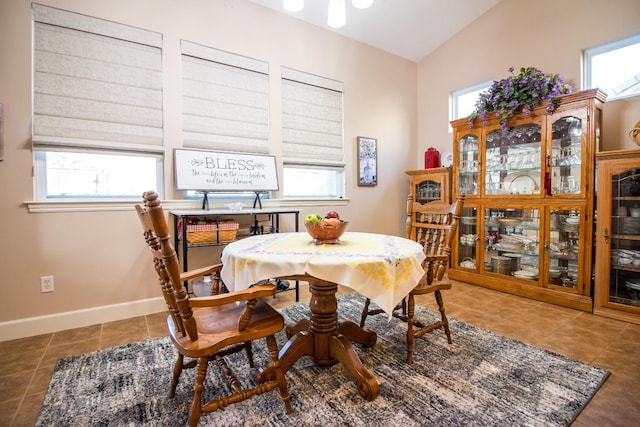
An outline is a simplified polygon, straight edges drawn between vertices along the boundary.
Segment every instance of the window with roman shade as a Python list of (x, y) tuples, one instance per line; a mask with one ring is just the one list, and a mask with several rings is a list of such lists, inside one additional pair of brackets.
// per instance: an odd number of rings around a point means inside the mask
[(217, 150), (231, 152), (268, 153), (270, 149), (269, 136), (269, 85), (268, 66), (266, 62), (186, 41), (181, 41), (182, 55), (183, 147)]
[(85, 146), (162, 151), (163, 139), (161, 34), (37, 4), (33, 4), (34, 22), (34, 112), (33, 135), (34, 145), (54, 145)]
[(32, 140), (36, 161), (36, 199), (69, 198), (139, 197), (143, 189), (161, 191), (163, 146), (162, 36), (158, 33), (34, 3), (32, 7), (34, 24), (33, 31), (33, 127)]
[(281, 76), (282, 88), (283, 176), (283, 197), (300, 198), (344, 198), (344, 152), (343, 129), (343, 98), (344, 84), (338, 81), (283, 67)]
[(339, 165), (343, 164), (343, 83), (334, 80), (282, 67), (282, 115), (283, 137), (283, 152), (284, 160), (289, 162), (318, 163)]

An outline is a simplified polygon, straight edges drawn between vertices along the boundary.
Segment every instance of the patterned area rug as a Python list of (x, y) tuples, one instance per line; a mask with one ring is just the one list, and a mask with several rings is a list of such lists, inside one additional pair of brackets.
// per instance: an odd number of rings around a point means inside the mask
[[(362, 399), (340, 365), (319, 368), (307, 357), (302, 358), (287, 373), (294, 413), (287, 416), (277, 390), (202, 416), (199, 425), (216, 426), (370, 426), (374, 425), (489, 426), (553, 426), (570, 424), (610, 374), (606, 371), (455, 320), (450, 320), (454, 343), (449, 346), (441, 330), (415, 341), (414, 365), (405, 364), (405, 325), (395, 319), (388, 321), (385, 315), (368, 318), (366, 326), (378, 332), (377, 344), (368, 350), (356, 344), (356, 350), (365, 366), (373, 372), (380, 384), (380, 394), (372, 403)], [(176, 354), (168, 338), (158, 338), (59, 360), (54, 373), (36, 425), (41, 426), (186, 426), (193, 387), (193, 370), (184, 371), (174, 399), (167, 398), (172, 369)], [(356, 321), (360, 316), (364, 297), (353, 293), (338, 297), (340, 317)], [(308, 315), (308, 304), (299, 304), (282, 310), (289, 324)], [(215, 366), (210, 366), (206, 390), (213, 394), (223, 386)], [(254, 345), (256, 364), (268, 360), (266, 345)], [(230, 366), (247, 366), (244, 352), (228, 358)], [(435, 313), (421, 309), (419, 315), (433, 318)], [(280, 345), (286, 340), (282, 333), (278, 338)], [(243, 381), (253, 381), (249, 375)]]

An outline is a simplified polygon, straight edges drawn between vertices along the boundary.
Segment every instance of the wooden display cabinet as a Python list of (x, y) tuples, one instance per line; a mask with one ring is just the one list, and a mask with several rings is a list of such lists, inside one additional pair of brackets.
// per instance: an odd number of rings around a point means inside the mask
[(410, 177), (410, 194), (416, 202), (423, 204), (438, 200), (447, 203), (451, 203), (451, 168), (447, 167), (435, 168), (427, 169), (404, 171)]
[(561, 96), (560, 103), (552, 115), (547, 114), (544, 103), (529, 115), (517, 114), (508, 121), (508, 130), (503, 130), (497, 118), (489, 119), (485, 125), (478, 118), (471, 129), (466, 118), (451, 122), (454, 132), (454, 157), (452, 175), (452, 198), (465, 193), (465, 202), (458, 239), (453, 249), (450, 278), (590, 312), (593, 304), (591, 293), (595, 190), (595, 155), (599, 150), (601, 137), (602, 107), (607, 95), (595, 89)]
[(594, 298), (594, 313), (616, 319), (640, 324), (640, 149), (603, 152), (597, 155), (597, 217), (595, 275)]

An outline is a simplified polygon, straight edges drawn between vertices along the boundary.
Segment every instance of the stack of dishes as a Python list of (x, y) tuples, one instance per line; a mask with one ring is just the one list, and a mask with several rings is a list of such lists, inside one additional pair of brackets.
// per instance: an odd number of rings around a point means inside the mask
[(579, 228), (580, 218), (579, 216), (567, 216), (564, 221), (565, 223), (565, 229), (568, 231), (578, 231)]
[(623, 234), (636, 235), (640, 234), (640, 218), (636, 217), (623, 217), (619, 218), (620, 224), (620, 228), (619, 233)]
[(516, 253), (504, 253), (503, 256), (510, 258), (511, 262), (510, 263), (510, 271), (513, 272), (520, 270), (520, 261), (522, 257), (522, 254)]
[(500, 251), (516, 252), (520, 252), (523, 250), (523, 246), (521, 243), (509, 242), (500, 242), (496, 244), (495, 243), (494, 248)]
[(561, 269), (557, 267), (553, 267), (549, 268), (549, 283), (558, 285), (561, 284), (561, 279), (560, 281), (561, 273)]
[(521, 269), (523, 270), (514, 271), (513, 274), (515, 277), (520, 278), (532, 280), (536, 280), (538, 275), (537, 271), (533, 269)]
[(511, 268), (511, 258), (503, 256), (491, 256), (492, 271), (499, 274), (509, 275)]
[(468, 225), (476, 225), (476, 217), (461, 217), (460, 219), (463, 224)]
[(498, 223), (499, 221), (500, 225), (510, 227), (514, 227), (521, 224), (523, 219), (519, 218), (498, 218)]

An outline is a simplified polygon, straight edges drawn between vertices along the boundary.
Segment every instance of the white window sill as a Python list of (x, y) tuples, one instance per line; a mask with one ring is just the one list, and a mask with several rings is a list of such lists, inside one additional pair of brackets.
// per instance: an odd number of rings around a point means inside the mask
[[(133, 210), (135, 205), (141, 203), (142, 200), (62, 200), (58, 201), (27, 201), (23, 203), (27, 208), (29, 213), (85, 212), (110, 211), (129, 211)], [(325, 205), (340, 206), (348, 205), (349, 199), (270, 199), (261, 201), (264, 208), (288, 207), (299, 207)], [(162, 200), (162, 204), (165, 210), (194, 210), (202, 208), (202, 200)], [(209, 199), (210, 209), (224, 209), (227, 207), (222, 204), (218, 206)]]

